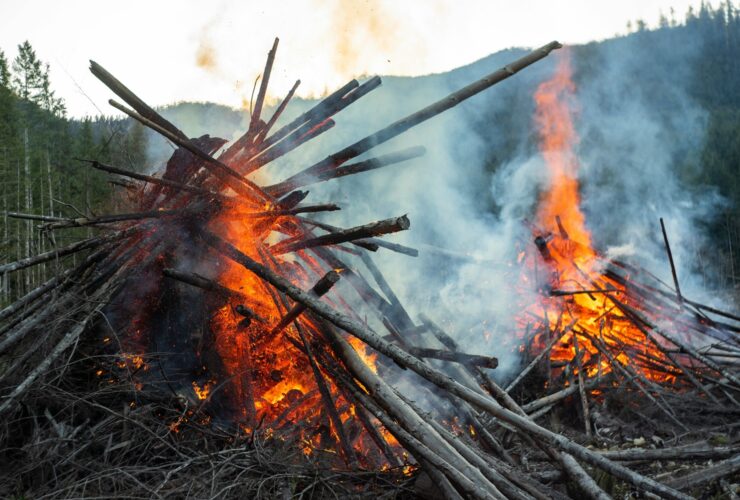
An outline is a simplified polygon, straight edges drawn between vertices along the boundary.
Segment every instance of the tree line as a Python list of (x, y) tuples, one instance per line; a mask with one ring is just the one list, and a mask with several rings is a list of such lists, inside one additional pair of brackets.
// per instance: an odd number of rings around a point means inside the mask
[[(37, 230), (37, 221), (14, 219), (7, 214), (14, 212), (59, 217), (76, 217), (92, 215), (109, 210), (116, 199), (112, 186), (105, 175), (84, 165), (78, 158), (91, 158), (141, 168), (146, 159), (146, 136), (142, 127), (127, 121), (102, 117), (89, 117), (79, 120), (68, 119), (64, 100), (53, 91), (49, 65), (40, 60), (30, 42), (26, 41), (17, 46), (17, 55), (11, 62), (0, 49), (0, 209), (3, 213), (0, 223), (0, 262), (11, 262), (47, 251), (90, 236), (90, 230), (72, 229), (51, 236)], [(0, 277), (0, 304), (5, 304), (25, 294), (54, 275), (67, 262), (53, 262)]]

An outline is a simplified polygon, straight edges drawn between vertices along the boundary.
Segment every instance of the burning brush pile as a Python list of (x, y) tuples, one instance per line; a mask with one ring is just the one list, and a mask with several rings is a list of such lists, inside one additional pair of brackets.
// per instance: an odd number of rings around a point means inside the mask
[[(739, 466), (735, 433), (740, 387), (735, 360), (740, 356), (738, 317), (691, 301), (646, 271), (602, 256), (594, 250), (579, 206), (575, 136), (567, 101), (572, 88), (566, 57), (553, 79), (540, 87), (536, 95), (542, 152), (552, 177), (530, 228), (533, 236), (521, 250), (512, 287), (537, 291), (539, 300), (523, 302), (510, 339), (525, 357), (520, 372), (502, 387), (491, 376), (498, 359), (459, 349), (454, 336), (425, 316), (414, 321), (371, 258), (372, 252), (389, 251), (415, 256), (417, 250), (381, 238), (411, 226), (406, 215), (349, 228), (331, 226), (310, 215), (340, 209), (335, 203), (305, 203), (311, 184), (407, 161), (425, 154), (420, 146), (365, 159), (355, 158), (542, 59), (561, 46), (555, 41), (279, 182), (256, 184), (253, 173), (334, 127), (332, 117), (380, 85), (380, 78), (350, 82), (281, 128), (275, 127), (299, 82), (267, 119), (261, 117), (277, 45), (269, 53), (247, 132), (233, 143), (211, 137), (189, 138), (94, 61), (90, 70), (126, 104), (110, 101), (114, 107), (165, 137), (177, 148), (161, 173), (151, 176), (86, 159), (89, 166), (120, 176), (131, 206), (131, 213), (70, 219), (21, 214), (14, 216), (39, 220), (46, 234), (81, 225), (104, 231), (100, 235), (42, 255), (0, 266), (3, 274), (76, 254), (75, 264), (0, 312), (3, 494), (63, 497), (317, 497), (572, 498), (642, 495), (689, 499), (689, 492), (730, 492)], [(414, 387), (413, 395), (398, 387)]]

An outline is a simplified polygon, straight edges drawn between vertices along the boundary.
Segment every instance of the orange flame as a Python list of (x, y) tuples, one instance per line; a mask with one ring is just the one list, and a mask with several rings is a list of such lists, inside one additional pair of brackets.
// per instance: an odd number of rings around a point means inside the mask
[[(675, 373), (665, 362), (666, 370), (655, 369), (655, 365), (668, 361), (666, 356), (650, 338), (630, 321), (618, 301), (627, 299), (622, 285), (601, 272), (602, 260), (592, 246), (592, 241), (581, 206), (578, 175), (579, 163), (575, 150), (578, 140), (574, 122), (576, 98), (569, 53), (565, 50), (560, 57), (553, 77), (539, 86), (534, 96), (536, 104), (535, 122), (539, 133), (539, 148), (549, 174), (549, 184), (541, 196), (535, 219), (535, 244), (538, 251), (528, 259), (520, 254), (516, 260), (528, 266), (529, 275), (522, 275), (522, 286), (537, 283), (544, 295), (537, 303), (525, 308), (528, 318), (534, 316), (542, 319), (535, 329), (534, 344), (542, 349), (557, 335), (563, 334), (553, 347), (550, 354), (552, 376), (562, 375), (567, 365), (575, 375), (582, 366), (584, 376), (591, 377), (604, 375), (612, 371), (616, 363), (636, 370), (651, 381), (670, 382), (675, 381)], [(613, 361), (603, 359), (597, 344), (602, 341), (611, 350)], [(576, 291), (581, 293), (550, 296), (550, 290)]]

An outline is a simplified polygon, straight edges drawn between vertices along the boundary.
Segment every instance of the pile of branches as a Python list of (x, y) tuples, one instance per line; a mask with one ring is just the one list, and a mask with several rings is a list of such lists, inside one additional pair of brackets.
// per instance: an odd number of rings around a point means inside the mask
[[(277, 39), (267, 62), (247, 133), (215, 157), (226, 141), (208, 137), (190, 139), (95, 62), (91, 71), (129, 106), (111, 100), (113, 106), (157, 132), (178, 147), (161, 178), (91, 161), (89, 165), (137, 181), (138, 212), (76, 219), (52, 219), (27, 213), (14, 216), (40, 219), (45, 232), (83, 226), (108, 230), (103, 234), (48, 253), (0, 266), (0, 274), (73, 255), (82, 255), (74, 265), (0, 312), (0, 354), (2, 358), (2, 471), (16, 479), (3, 481), (9, 494), (61, 497), (109, 496), (266, 497), (301, 495), (374, 497), (441, 496), (445, 498), (608, 498), (608, 493), (642, 493), (683, 500), (690, 485), (661, 483), (653, 472), (625, 466), (623, 460), (644, 460), (598, 451), (575, 435), (539, 424), (533, 407), (519, 403), (484, 371), (496, 367), (497, 359), (461, 352), (453, 336), (424, 316), (414, 323), (368, 253), (381, 249), (415, 255), (415, 250), (378, 238), (410, 227), (405, 216), (347, 229), (337, 228), (297, 214), (337, 209), (334, 204), (300, 205), (307, 193), (298, 190), (312, 183), (371, 170), (419, 156), (424, 148), (414, 148), (352, 163), (347, 162), (542, 59), (561, 45), (555, 41), (353, 144), (279, 183), (259, 187), (246, 176), (333, 127), (332, 116), (380, 85), (378, 78), (348, 84), (285, 126), (269, 133), (295, 91), (295, 86), (266, 122), (260, 117), (277, 45)], [(305, 456), (298, 442), (261, 426), (253, 414), (249, 432), (215, 424), (206, 409), (178, 390), (167, 393), (141, 390), (129, 364), (111, 368), (120, 358), (99, 348), (102, 334), (123, 343), (110, 319), (111, 311), (125, 308), (125, 291), (143, 270), (156, 269), (162, 255), (175, 252), (183, 235), (215, 256), (236, 263), (270, 289), (281, 318), (264, 318), (244, 305), (243, 293), (178, 266), (162, 270), (162, 276), (228, 299), (249, 322), (277, 320), (269, 335), (281, 335), (300, 352), (313, 374), (333, 446)], [(270, 246), (260, 241), (258, 260), (206, 226), (234, 198), (257, 201), (255, 210), (241, 215), (281, 231), (290, 226), (289, 237)], [(296, 286), (292, 266), (277, 261), (277, 255), (310, 251), (322, 262), (322, 274), (311, 289)], [(386, 332), (381, 334), (354, 310), (321, 299), (340, 279), (352, 287)], [(353, 427), (366, 431), (388, 467), (371, 467), (354, 446)], [(418, 393), (404, 394), (389, 383), (391, 370), (404, 373), (418, 384)], [(354, 337), (379, 355), (378, 373), (367, 364), (349, 341)], [(355, 269), (337, 256), (342, 252), (360, 258), (381, 293)], [(413, 398), (426, 393), (448, 404), (434, 415)], [(357, 418), (345, 423), (338, 417), (338, 399), (353, 403)], [(732, 457), (722, 470), (737, 470), (736, 448), (731, 448)], [(728, 450), (711, 448), (702, 457), (726, 456)], [(147, 364), (156, 366), (160, 352), (151, 352)], [(391, 444), (383, 431), (390, 433), (403, 449)], [(721, 382), (737, 392), (737, 384), (731, 380)], [(727, 476), (709, 468), (714, 479)]]

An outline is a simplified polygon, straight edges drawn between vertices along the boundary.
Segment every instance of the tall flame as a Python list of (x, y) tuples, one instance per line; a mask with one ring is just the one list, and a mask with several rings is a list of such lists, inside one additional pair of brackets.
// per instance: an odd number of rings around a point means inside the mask
[[(675, 379), (675, 372), (670, 369), (653, 370), (654, 362), (669, 364), (664, 353), (625, 313), (627, 307), (639, 308), (640, 304), (622, 303), (629, 300), (624, 292), (625, 288), (602, 271), (605, 262), (592, 246), (592, 240), (581, 205), (578, 174), (579, 163), (575, 148), (578, 142), (574, 120), (576, 101), (576, 87), (572, 79), (572, 68), (569, 53), (565, 50), (560, 56), (553, 77), (539, 86), (534, 96), (536, 104), (535, 122), (539, 135), (539, 149), (549, 173), (548, 185), (540, 197), (534, 224), (536, 252), (531, 253), (530, 258), (519, 260), (529, 265), (523, 280), (525, 284), (536, 283), (541, 296), (537, 303), (524, 308), (527, 313), (521, 322), (529, 323), (532, 316), (541, 318), (534, 326), (534, 344), (542, 348), (561, 334), (550, 352), (552, 376), (562, 375), (565, 366), (569, 366), (572, 374), (582, 371), (586, 377), (613, 371), (617, 363), (635, 370), (650, 380), (669, 382)], [(603, 359), (596, 343), (602, 343), (612, 351), (612, 359)], [(641, 363), (641, 359), (650, 359), (650, 363)]]
[(539, 146), (550, 175), (550, 186), (541, 199), (537, 212), (536, 221), (542, 228), (552, 227), (556, 220), (556, 216), (560, 217), (570, 237), (586, 247), (591, 247), (591, 236), (586, 228), (585, 219), (580, 207), (580, 201), (578, 175), (579, 165), (574, 149), (579, 141), (573, 123), (573, 107), (576, 87), (572, 80), (572, 71), (569, 53), (565, 50), (558, 60), (556, 71), (552, 79), (540, 85), (534, 95), (536, 106), (535, 121), (538, 127), (540, 140)]

